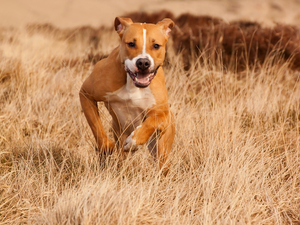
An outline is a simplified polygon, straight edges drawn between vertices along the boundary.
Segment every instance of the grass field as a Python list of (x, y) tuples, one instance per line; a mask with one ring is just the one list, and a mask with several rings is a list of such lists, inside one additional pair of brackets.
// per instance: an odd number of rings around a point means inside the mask
[[(93, 64), (88, 61), (93, 54), (107, 55), (118, 43), (118, 35), (106, 29), (99, 33), (100, 40), (96, 45), (84, 35), (66, 35), (62, 32), (58, 34), (51, 29), (31, 31), (27, 29), (1, 28), (0, 34), (0, 224), (210, 224), (300, 224), (300, 172), (300, 72), (288, 70), (288, 63), (274, 63), (274, 58), (270, 58), (258, 69), (248, 69), (239, 73), (225, 72), (203, 55), (200, 64), (196, 62), (189, 71), (184, 71), (180, 56), (174, 54), (171, 45), (168, 49), (169, 64), (165, 67), (166, 82), (169, 92), (169, 101), (176, 118), (176, 135), (173, 147), (170, 173), (165, 177), (160, 174), (154, 162), (144, 147), (124, 160), (119, 160), (117, 151), (105, 160), (100, 160), (94, 150), (94, 140), (80, 106), (78, 92), (83, 81), (93, 69)], [(103, 116), (105, 127), (109, 132), (110, 116), (101, 104), (98, 109)]]

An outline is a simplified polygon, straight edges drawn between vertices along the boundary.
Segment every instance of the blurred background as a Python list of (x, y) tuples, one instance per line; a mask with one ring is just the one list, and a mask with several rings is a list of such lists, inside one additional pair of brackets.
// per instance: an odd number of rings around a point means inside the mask
[(125, 1), (115, 0), (24, 0), (0, 0), (0, 26), (6, 26), (20, 27), (30, 23), (50, 23), (61, 28), (85, 25), (97, 26), (104, 25), (112, 26), (115, 17), (120, 16), (133, 11), (139, 11), (154, 12), (158, 10), (164, 9), (172, 11), (176, 16), (182, 13), (187, 12), (199, 15), (207, 15), (220, 17), (226, 21), (241, 20), (247, 20), (259, 22), (266, 26), (270, 26), (277, 22), (296, 25), (300, 24), (300, 0), (127, 0)]

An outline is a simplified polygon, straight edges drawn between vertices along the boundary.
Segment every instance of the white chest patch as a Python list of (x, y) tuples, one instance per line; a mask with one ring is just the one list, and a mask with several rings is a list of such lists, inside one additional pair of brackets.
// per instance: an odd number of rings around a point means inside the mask
[(128, 74), (127, 77), (127, 81), (126, 85), (119, 89), (114, 92), (107, 93), (106, 98), (109, 103), (109, 104), (113, 104), (116, 101), (121, 101), (125, 104), (131, 103), (133, 106), (138, 107), (145, 110), (152, 107), (156, 102), (154, 97), (149, 87), (143, 88), (137, 88), (133, 83)]
[(124, 128), (130, 124), (134, 123), (134, 126), (139, 125), (143, 119), (147, 110), (157, 103), (156, 102), (154, 97), (149, 87), (143, 88), (137, 88), (133, 83), (131, 78), (127, 74), (127, 81), (126, 85), (116, 91), (112, 92), (106, 94), (106, 100), (111, 108), (118, 119), (118, 123)]

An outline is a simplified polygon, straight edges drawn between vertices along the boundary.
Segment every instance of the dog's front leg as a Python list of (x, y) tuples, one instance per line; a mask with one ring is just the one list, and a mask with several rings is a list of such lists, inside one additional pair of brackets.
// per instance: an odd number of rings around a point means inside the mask
[[(159, 168), (164, 170), (162, 171), (165, 175), (169, 172), (170, 162), (169, 156), (174, 138), (175, 132), (175, 128), (173, 115), (170, 111), (168, 114), (154, 115), (149, 117), (143, 122), (141, 126), (137, 127), (126, 140), (124, 149), (125, 151), (135, 147), (139, 145), (145, 144), (150, 138), (152, 139), (150, 145), (148, 147), (150, 152), (154, 153), (155, 157), (158, 157)], [(152, 134), (156, 131), (158, 132), (158, 136), (153, 138)], [(153, 141), (158, 143), (152, 143)]]
[(163, 134), (168, 125), (168, 114), (164, 113), (159, 113), (161, 114), (154, 114), (150, 116), (148, 116), (146, 120), (131, 133), (127, 138), (125, 142), (124, 149), (126, 151), (130, 150), (129, 149), (137, 147), (138, 145), (142, 145), (146, 143), (150, 138), (155, 131), (159, 131), (162, 135)]
[(104, 153), (108, 152), (111, 153), (114, 148), (115, 144), (108, 138), (103, 127), (99, 114), (98, 110), (97, 103), (91, 96), (91, 95), (82, 88), (79, 95), (80, 95), (80, 100), (82, 108), (89, 125), (90, 126), (97, 143), (98, 147), (98, 149), (102, 152), (100, 153)]

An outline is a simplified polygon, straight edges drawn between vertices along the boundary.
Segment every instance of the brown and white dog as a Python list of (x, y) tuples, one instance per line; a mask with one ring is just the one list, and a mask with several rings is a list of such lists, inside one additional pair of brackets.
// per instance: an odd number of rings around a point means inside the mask
[[(168, 171), (169, 165), (169, 157), (175, 133), (174, 118), (169, 108), (168, 97), (162, 65), (165, 57), (165, 46), (174, 22), (170, 19), (166, 18), (156, 24), (137, 23), (133, 23), (131, 19), (117, 17), (115, 20), (115, 28), (121, 39), (121, 44), (116, 48), (112, 52), (108, 57), (98, 62), (90, 76), (84, 81), (79, 94), (82, 107), (88, 123), (91, 128), (97, 143), (99, 151), (103, 153), (108, 151), (110, 154), (115, 147), (122, 147), (124, 151), (128, 151), (146, 143), (151, 154), (158, 158), (159, 167)], [(112, 128), (114, 133), (115, 143), (110, 140), (106, 134), (102, 125), (97, 106), (97, 102), (103, 102), (111, 115), (113, 120)]]

